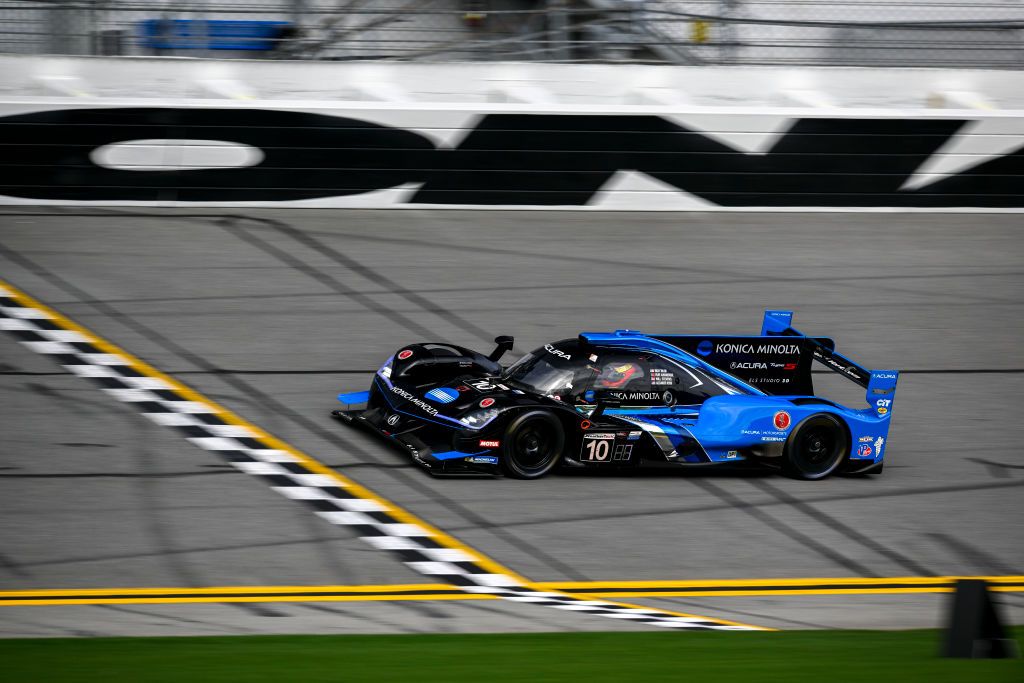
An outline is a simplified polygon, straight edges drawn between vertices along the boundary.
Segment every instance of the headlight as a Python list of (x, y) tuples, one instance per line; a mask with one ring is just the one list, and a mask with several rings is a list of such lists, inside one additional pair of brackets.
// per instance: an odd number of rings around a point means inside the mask
[(480, 429), (495, 418), (501, 411), (499, 408), (490, 408), (476, 411), (467, 415), (460, 420), (465, 425), (474, 429)]

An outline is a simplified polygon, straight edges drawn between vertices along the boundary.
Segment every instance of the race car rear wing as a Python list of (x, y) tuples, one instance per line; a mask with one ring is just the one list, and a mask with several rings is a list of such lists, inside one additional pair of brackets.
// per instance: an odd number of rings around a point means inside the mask
[(813, 358), (835, 372), (855, 382), (867, 390), (866, 399), (869, 405), (881, 416), (887, 415), (891, 410), (899, 373), (895, 370), (869, 370), (845, 356), (835, 351), (835, 342), (828, 338), (819, 338), (809, 337), (792, 327), (793, 311), (765, 310), (760, 336), (800, 337), (803, 344), (809, 344), (813, 350)]

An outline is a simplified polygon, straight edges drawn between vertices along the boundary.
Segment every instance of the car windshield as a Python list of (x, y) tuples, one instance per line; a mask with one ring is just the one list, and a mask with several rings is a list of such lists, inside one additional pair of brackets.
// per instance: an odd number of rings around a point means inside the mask
[(526, 355), (510, 367), (505, 375), (505, 379), (509, 384), (534, 391), (545, 395), (570, 393), (573, 388), (574, 373), (575, 365), (546, 353), (546, 357), (541, 357), (531, 353)]

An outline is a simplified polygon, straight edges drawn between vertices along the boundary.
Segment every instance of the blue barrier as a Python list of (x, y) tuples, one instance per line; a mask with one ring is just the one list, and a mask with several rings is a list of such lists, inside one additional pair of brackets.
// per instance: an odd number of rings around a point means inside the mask
[(274, 49), (285, 28), (290, 26), (290, 22), (282, 21), (152, 19), (138, 22), (143, 47), (162, 50), (177, 50), (190, 49), (268, 51)]

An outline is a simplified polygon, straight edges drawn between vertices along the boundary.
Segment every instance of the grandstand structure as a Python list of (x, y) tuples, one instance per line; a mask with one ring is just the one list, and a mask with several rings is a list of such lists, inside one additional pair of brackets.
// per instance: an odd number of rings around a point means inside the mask
[(4, 0), (0, 5), (0, 53), (244, 58), (297, 60), (498, 61), (613, 63), (662, 63), (684, 65), (752, 65), (877, 66), (1014, 69), (1024, 65), (1024, 5), (1014, 0), (551, 0), (222, 0), (216, 3), (203, 0)]

